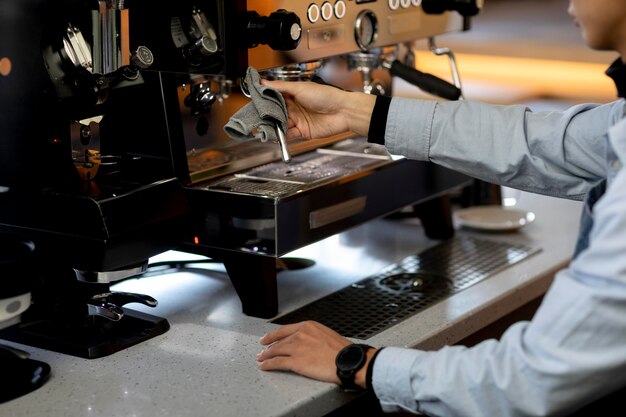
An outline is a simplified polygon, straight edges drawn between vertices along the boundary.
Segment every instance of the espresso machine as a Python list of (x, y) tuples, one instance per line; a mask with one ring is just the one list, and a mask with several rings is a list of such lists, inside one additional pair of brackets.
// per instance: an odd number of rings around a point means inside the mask
[[(237, 50), (226, 52), (225, 57), (236, 57), (235, 65), (226, 65), (225, 78), (193, 77), (178, 86), (180, 111), (184, 134), (188, 178), (185, 186), (192, 208), (192, 231), (179, 250), (204, 255), (223, 263), (241, 301), (244, 314), (270, 319), (279, 313), (276, 276), (280, 256), (370, 220), (390, 214), (410, 205), (422, 207), (423, 222), (436, 238), (451, 237), (450, 207), (441, 203), (440, 197), (472, 181), (467, 177), (432, 164), (393, 157), (382, 146), (371, 144), (349, 132), (325, 139), (289, 141), (287, 151), (274, 142), (262, 143), (257, 140), (234, 142), (223, 133), (223, 126), (248, 100), (241, 91), (241, 79), (248, 66), (256, 68), (265, 79), (309, 80), (374, 94), (392, 95), (392, 77), (399, 76), (444, 99), (461, 99), (462, 94), (457, 75), (449, 82), (417, 70), (412, 59), (412, 42), (421, 39), (433, 40), (436, 35), (468, 29), (471, 17), (480, 11), (483, 2), (460, 0), (455, 1), (419, 0), (359, 0), (349, 1), (250, 0), (227, 3), (235, 6), (232, 30), (237, 30), (236, 42), (229, 42), (227, 30), (217, 31), (225, 36), (222, 44)], [(208, 93), (207, 106), (197, 106)]]
[[(107, 355), (168, 331), (168, 320), (125, 307), (132, 302), (154, 307), (158, 301), (149, 296), (112, 291), (112, 284), (144, 273), (150, 257), (171, 249), (201, 254), (223, 263), (248, 315), (267, 318), (279, 313), (276, 276), (281, 255), (410, 205), (423, 206), (470, 181), (466, 176), (433, 165), (389, 155), (385, 149), (347, 132), (330, 138), (289, 142), (284, 150), (272, 142), (230, 140), (223, 131), (224, 124), (249, 101), (241, 91), (241, 79), (250, 65), (267, 78), (323, 82), (376, 94), (392, 94), (391, 77), (402, 76), (433, 93), (449, 99), (461, 98), (460, 86), (417, 71), (409, 53), (412, 41), (469, 28), (470, 16), (477, 12), (481, 2), (464, 0), (343, 0), (331, 1), (267, 0), (183, 0), (158, 6), (141, 0), (18, 0), (0, 2), (0, 232), (34, 244), (32, 268), (38, 269), (31, 286), (31, 307), (21, 313), (18, 322), (0, 331), (0, 338), (91, 359)], [(427, 225), (449, 224), (449, 211), (437, 204), (428, 213)], [(292, 162), (283, 163), (286, 150)]]
[(185, 191), (174, 169), (174, 151), (162, 93), (165, 80), (158, 72), (147, 72), (155, 58), (148, 44), (140, 44), (132, 38), (133, 24), (129, 7), (124, 1), (66, 0), (0, 1), (0, 218), (0, 232), (33, 243), (35, 249), (23, 275), (38, 271), (31, 287), (32, 301), (17, 323), (1, 331), (0, 338), (89, 358), (101, 357), (165, 332), (170, 327), (166, 319), (123, 307), (132, 302), (154, 307), (158, 301), (147, 295), (111, 291), (111, 284), (143, 272), (150, 257), (175, 247), (184, 237), (182, 232), (188, 223), (190, 209)]

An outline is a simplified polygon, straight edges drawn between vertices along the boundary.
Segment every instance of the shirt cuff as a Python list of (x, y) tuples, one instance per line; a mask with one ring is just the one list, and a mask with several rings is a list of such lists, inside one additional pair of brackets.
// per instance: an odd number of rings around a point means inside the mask
[(373, 109), (368, 132), (368, 142), (384, 145), (386, 122), (387, 124), (387, 117), (391, 101), (391, 97), (378, 95), (376, 99), (375, 105)]
[(414, 412), (418, 409), (413, 391), (411, 370), (414, 364), (424, 352), (418, 350), (393, 347), (385, 347), (376, 358), (373, 370), (372, 385), (376, 396), (379, 400), (383, 411), (387, 413), (391, 412), (408, 411)]
[(408, 158), (425, 161), (429, 161), (429, 156), (430, 144), (437, 102), (432, 100), (421, 100), (398, 97), (394, 97), (391, 102), (387, 118), (384, 143), (387, 149), (391, 154), (404, 156)]

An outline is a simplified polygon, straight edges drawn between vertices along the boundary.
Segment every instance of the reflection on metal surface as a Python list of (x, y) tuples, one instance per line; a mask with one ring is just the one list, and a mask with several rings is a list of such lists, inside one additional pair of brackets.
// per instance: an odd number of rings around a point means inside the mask
[(310, 229), (315, 229), (320, 228), (335, 222), (363, 212), (366, 206), (367, 198), (364, 196), (360, 196), (334, 205), (313, 211), (309, 215), (309, 225)]
[(517, 244), (512, 244), (466, 236), (458, 236), (415, 255), (407, 257), (395, 264), (389, 266), (379, 273), (371, 276), (274, 320), (274, 323), (285, 324), (306, 320), (316, 320), (334, 329), (344, 336), (359, 339), (367, 339), (438, 302), (487, 278), (540, 251), (540, 249)]
[(221, 190), (272, 197), (284, 197), (292, 193), (308, 189), (326, 181), (334, 180), (387, 164), (392, 161), (389, 156), (381, 155), (373, 155), (365, 153), (369, 146), (365, 145), (358, 154), (356, 149), (347, 152), (339, 150), (328, 152), (320, 150), (299, 155), (293, 158), (289, 166), (281, 162), (275, 162), (259, 166), (230, 176), (224, 177), (202, 184), (203, 188), (209, 190)]
[(317, 29), (312, 29), (308, 31), (308, 46), (311, 50), (323, 48), (342, 43), (345, 36), (344, 26), (337, 25), (335, 26), (329, 26)]

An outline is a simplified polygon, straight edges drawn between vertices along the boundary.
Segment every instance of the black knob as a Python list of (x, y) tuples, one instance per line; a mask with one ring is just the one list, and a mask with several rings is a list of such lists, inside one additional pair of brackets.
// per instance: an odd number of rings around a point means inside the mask
[(208, 111), (216, 101), (218, 97), (218, 94), (212, 91), (210, 83), (200, 83), (192, 86), (190, 93), (184, 100), (184, 104), (191, 109), (193, 115), (198, 115)]
[(184, 47), (183, 54), (188, 60), (191, 65), (200, 65), (204, 62), (206, 58), (216, 53), (218, 50), (217, 38), (212, 30), (211, 33), (205, 35)]
[(131, 54), (131, 66), (137, 69), (146, 69), (152, 65), (154, 61), (154, 57), (150, 49), (144, 46), (140, 46)]
[(465, 16), (473, 16), (479, 13), (479, 12), (482, 7), (483, 1), (481, 0), (422, 0), (422, 8), (426, 14), (440, 14), (446, 11), (456, 11)]
[[(139, 46), (131, 55), (130, 61), (130, 65), (121, 68), (121, 72), (124, 77), (130, 80), (135, 80), (138, 76), (138, 71), (149, 68), (154, 62), (154, 57), (150, 49), (144, 46)], [(118, 72), (113, 74), (120, 73)]]
[(302, 28), (300, 18), (294, 13), (281, 9), (272, 13), (268, 16), (260, 16), (256, 11), (249, 11), (247, 15), (246, 34), (248, 48), (256, 47), (259, 44), (266, 44), (275, 50), (286, 51), (295, 49), (299, 45), (302, 34)]

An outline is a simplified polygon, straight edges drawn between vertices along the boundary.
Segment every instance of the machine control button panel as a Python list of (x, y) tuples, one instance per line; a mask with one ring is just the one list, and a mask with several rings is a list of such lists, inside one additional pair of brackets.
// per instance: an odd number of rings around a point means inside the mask
[[(274, 54), (264, 45), (248, 50), (248, 64), (260, 70), (283, 66), (295, 62), (305, 62), (314, 61), (332, 56), (367, 50), (431, 37), (450, 32), (462, 31), (466, 26), (465, 17), (455, 11), (438, 14), (427, 14), (424, 8), (428, 0), (247, 0), (247, 13), (256, 12), (262, 15), (270, 15), (277, 10), (286, 10), (300, 17), (302, 25), (302, 42), (288, 54)], [(453, 0), (433, 0), (446, 2)]]
[(307, 17), (310, 23), (316, 23), (319, 19), (321, 15), (320, 7), (316, 4), (310, 4), (307, 10)]
[[(306, 14), (309, 22), (314, 24), (319, 22), (323, 23), (332, 19), (342, 19), (347, 16), (348, 11), (352, 6), (349, 7), (345, 0), (336, 0), (333, 5), (332, 1), (325, 1), (320, 4), (316, 3), (311, 3), (308, 5)], [(420, 8), (422, 4), (422, 0), (387, 0), (388, 9), (393, 11), (411, 8)], [(357, 6), (375, 2), (377, 0), (357, 0), (355, 3)]]

